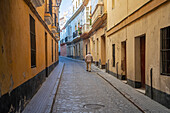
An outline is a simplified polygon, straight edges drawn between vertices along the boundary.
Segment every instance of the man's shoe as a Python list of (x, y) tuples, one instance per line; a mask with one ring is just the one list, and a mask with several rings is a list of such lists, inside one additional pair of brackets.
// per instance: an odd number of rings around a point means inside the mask
[(88, 71), (91, 72), (91, 71), (92, 70)]
[(88, 71), (87, 69), (86, 71)]

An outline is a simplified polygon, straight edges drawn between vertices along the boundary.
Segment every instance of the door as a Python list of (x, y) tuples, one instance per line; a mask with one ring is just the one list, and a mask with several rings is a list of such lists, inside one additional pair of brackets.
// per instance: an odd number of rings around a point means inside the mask
[(121, 65), (122, 75), (122, 79), (125, 79), (126, 81), (127, 77), (126, 64), (126, 41), (125, 41), (121, 43)]
[(141, 60), (141, 83), (142, 87), (145, 87), (145, 36), (142, 36), (140, 39), (140, 54), (141, 58), (140, 56)]
[[(106, 47), (105, 40), (105, 36), (104, 34), (101, 38), (101, 50), (100, 55), (101, 53), (101, 58), (102, 68), (106, 67), (105, 66), (106, 62)], [(105, 67), (103, 67), (103, 66), (104, 66)]]

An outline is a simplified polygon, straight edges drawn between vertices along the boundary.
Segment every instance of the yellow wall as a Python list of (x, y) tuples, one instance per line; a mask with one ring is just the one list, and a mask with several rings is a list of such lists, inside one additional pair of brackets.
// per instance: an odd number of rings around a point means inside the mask
[[(109, 13), (107, 17), (108, 21), (107, 22), (107, 28), (108, 30), (120, 22), (129, 15), (131, 14), (138, 9), (143, 5), (149, 1), (151, 0), (136, 0), (134, 3), (134, 0), (115, 0), (115, 5), (113, 9), (112, 8), (112, 4), (108, 4), (107, 7), (107, 12)], [(112, 0), (109, 0), (106, 2), (111, 3), (112, 3)]]
[[(136, 49), (135, 42), (135, 37), (145, 34), (146, 34), (146, 39), (145, 58), (145, 76), (146, 76), (145, 80), (147, 85), (150, 85), (150, 69), (153, 68), (153, 87), (157, 89), (167, 93), (170, 94), (170, 78), (167, 76), (160, 75), (160, 29), (165, 27), (170, 26), (170, 20), (169, 22), (170, 12), (169, 14), (170, 6), (170, 2), (166, 2), (168, 3), (164, 4), (155, 10), (147, 14), (141, 18), (132, 23), (126, 27), (120, 30), (107, 38), (107, 42), (106, 46), (107, 50), (107, 60), (111, 60), (109, 70), (116, 73), (116, 69), (112, 66), (112, 51), (112, 44), (115, 44), (115, 52), (116, 62), (119, 62), (119, 70), (121, 70), (121, 42), (126, 40), (127, 42), (127, 49), (126, 47), (127, 53), (127, 78), (134, 81), (140, 81), (141, 78), (136, 76), (136, 74), (135, 70), (138, 70), (135, 65), (137, 65), (135, 61), (135, 52), (136, 54), (135, 47)], [(110, 16), (111, 19), (112, 13), (109, 13)], [(112, 23), (111, 20), (107, 23)], [(121, 74), (121, 71), (119, 71), (119, 74)]]
[[(12, 90), (33, 77), (40, 72), (45, 69), (45, 32), (47, 32), (48, 42), (48, 66), (49, 66), (54, 63), (51, 59), (51, 40), (52, 38), (48, 31), (46, 31), (46, 30), (42, 24), (36, 17), (25, 3), (23, 0), (1, 0), (0, 3), (0, 14), (3, 15), (0, 19), (0, 47), (4, 47), (4, 53), (0, 52), (0, 85), (1, 95), (11, 91)], [(35, 68), (31, 68), (31, 59), (30, 34), (29, 15), (31, 15), (35, 20), (36, 45), (36, 66)], [(40, 14), (44, 19), (44, 6), (43, 4), (42, 8), (37, 8)], [(55, 44), (53, 47), (55, 51)], [(56, 47), (58, 48), (58, 44)], [(57, 59), (58, 61), (58, 57), (57, 55)], [(54, 59), (55, 61), (55, 56)]]

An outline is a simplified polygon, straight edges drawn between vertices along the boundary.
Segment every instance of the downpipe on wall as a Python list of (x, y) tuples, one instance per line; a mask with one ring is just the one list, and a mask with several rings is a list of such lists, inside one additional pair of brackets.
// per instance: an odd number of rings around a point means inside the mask
[(151, 99), (153, 99), (153, 91), (152, 80), (153, 76), (152, 78), (152, 73), (153, 69), (151, 67), (150, 72), (150, 78), (151, 90)]

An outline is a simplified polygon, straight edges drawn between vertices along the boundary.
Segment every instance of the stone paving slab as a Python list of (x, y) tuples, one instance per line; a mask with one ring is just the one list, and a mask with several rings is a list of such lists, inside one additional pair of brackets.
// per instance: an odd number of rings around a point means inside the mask
[(141, 108), (144, 112), (149, 113), (170, 113), (170, 110), (162, 105), (151, 99), (145, 95), (135, 90), (135, 89), (128, 85), (122, 82), (122, 81), (107, 73), (106, 73), (102, 70), (93, 65), (92, 64), (92, 68), (95, 70), (97, 70), (97, 74), (104, 79), (109, 83), (111, 84), (117, 89), (124, 95), (125, 95), (125, 97), (129, 99), (135, 104)]
[(56, 94), (59, 83), (62, 73), (64, 67), (64, 63), (62, 63), (60, 62), (54, 69), (44, 83), (43, 83), (41, 87), (38, 91), (33, 97), (26, 107), (23, 111), (23, 113), (50, 113), (51, 109), (52, 109), (52, 105), (55, 98), (55, 94)]

